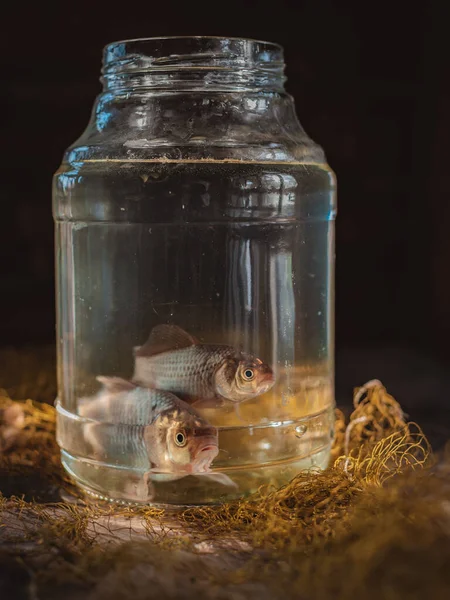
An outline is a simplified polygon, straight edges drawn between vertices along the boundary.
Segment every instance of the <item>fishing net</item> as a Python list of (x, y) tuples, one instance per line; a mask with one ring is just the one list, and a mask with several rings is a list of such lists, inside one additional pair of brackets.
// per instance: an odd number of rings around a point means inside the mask
[[(0, 532), (0, 598), (13, 598), (19, 589), (22, 597), (31, 599), (78, 598), (114, 600), (158, 598), (235, 599), (387, 598), (394, 599), (450, 598), (450, 461), (446, 453), (438, 459), (433, 457), (428, 443), (418, 424), (408, 422), (398, 403), (376, 379), (355, 390), (353, 411), (348, 419), (337, 409), (332, 466), (325, 471), (303, 472), (281, 489), (263, 488), (251, 498), (219, 506), (190, 508), (179, 512), (160, 508), (106, 505), (85, 500), (73, 487), (61, 468), (55, 436), (55, 413), (52, 406), (33, 400), (17, 400), (17, 392), (26, 389), (32, 397), (33, 387), (7, 385), (0, 395), (0, 510), (2, 521)], [(49, 377), (43, 376), (34, 396), (44, 400), (55, 391)]]

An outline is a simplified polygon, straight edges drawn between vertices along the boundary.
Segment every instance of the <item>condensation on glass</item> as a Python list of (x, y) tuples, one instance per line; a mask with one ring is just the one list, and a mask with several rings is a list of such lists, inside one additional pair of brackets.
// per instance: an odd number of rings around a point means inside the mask
[(334, 412), (333, 347), (335, 179), (320, 148), (307, 137), (296, 116), (292, 98), (284, 91), (283, 50), (276, 44), (243, 39), (195, 37), (132, 40), (113, 43), (104, 48), (103, 91), (97, 98), (87, 130), (66, 152), (62, 165), (55, 175), (53, 203), (56, 229), (58, 376), (58, 437), (64, 468), (85, 491), (96, 496), (124, 502), (186, 504), (218, 502), (248, 495), (264, 484), (283, 485), (303, 469), (327, 467), (333, 435)]

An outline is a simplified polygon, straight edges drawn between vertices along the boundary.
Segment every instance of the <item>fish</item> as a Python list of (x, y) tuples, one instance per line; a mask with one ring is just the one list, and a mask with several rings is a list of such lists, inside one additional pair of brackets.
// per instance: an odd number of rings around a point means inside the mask
[(133, 469), (143, 469), (144, 473), (141, 489), (147, 489), (152, 479), (166, 481), (175, 480), (188, 475), (211, 475), (212, 480), (235, 486), (228, 477), (219, 473), (211, 473), (211, 463), (219, 454), (218, 431), (191, 406), (170, 392), (142, 387), (130, 381), (118, 377), (98, 376), (97, 380), (101, 385), (101, 389), (94, 397), (80, 399), (78, 414), (88, 420), (84, 426), (84, 438), (91, 448), (96, 460), (114, 462), (115, 457), (127, 457), (127, 465)]
[(268, 391), (275, 384), (275, 377), (271, 368), (259, 358), (251, 354), (245, 353), (229, 345), (203, 344), (178, 326), (162, 324), (153, 328), (147, 341), (144, 345), (134, 348), (134, 372), (132, 380), (140, 385), (172, 392), (185, 401), (193, 405), (207, 401), (228, 401), (239, 403), (256, 397)]

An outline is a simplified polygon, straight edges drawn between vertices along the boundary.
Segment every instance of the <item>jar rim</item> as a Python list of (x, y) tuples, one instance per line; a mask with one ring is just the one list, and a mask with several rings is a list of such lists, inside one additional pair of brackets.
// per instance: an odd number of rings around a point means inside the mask
[(104, 47), (102, 72), (104, 87), (110, 91), (136, 88), (181, 89), (205, 87), (217, 90), (222, 89), (237, 90), (250, 89), (282, 90), (284, 81), (284, 49), (278, 44), (244, 38), (230, 38), (218, 36), (167, 36), (161, 37), (138, 38), (110, 43)]
[(110, 42), (103, 47), (105, 51), (109, 48), (117, 45), (118, 44), (122, 44), (138, 42), (142, 42), (170, 40), (204, 40), (239, 41), (264, 45), (278, 50), (283, 52), (283, 46), (275, 42), (248, 37), (230, 36), (223, 36), (186, 35), (182, 36), (152, 36), (148, 37), (126, 38)]

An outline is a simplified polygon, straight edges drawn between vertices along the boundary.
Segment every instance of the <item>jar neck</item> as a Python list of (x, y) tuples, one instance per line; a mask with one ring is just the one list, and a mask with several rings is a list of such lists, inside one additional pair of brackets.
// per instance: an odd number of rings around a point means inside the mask
[(175, 92), (207, 90), (213, 92), (249, 92), (253, 91), (280, 92), (284, 90), (284, 71), (283, 52), (281, 47), (271, 43), (240, 39), (193, 37), (185, 38), (153, 38), (112, 43), (105, 48), (102, 73), (104, 92), (115, 94), (129, 94), (156, 91), (171, 91)]
[(298, 161), (324, 162), (322, 150), (309, 139), (297, 119), (292, 98), (284, 92), (283, 57), (281, 48), (273, 44), (239, 39), (211, 38), (165, 38), (161, 39), (135, 40), (110, 44), (105, 50), (103, 73), (104, 91), (96, 100), (88, 127), (66, 154), (68, 163), (83, 160), (181, 160)]

